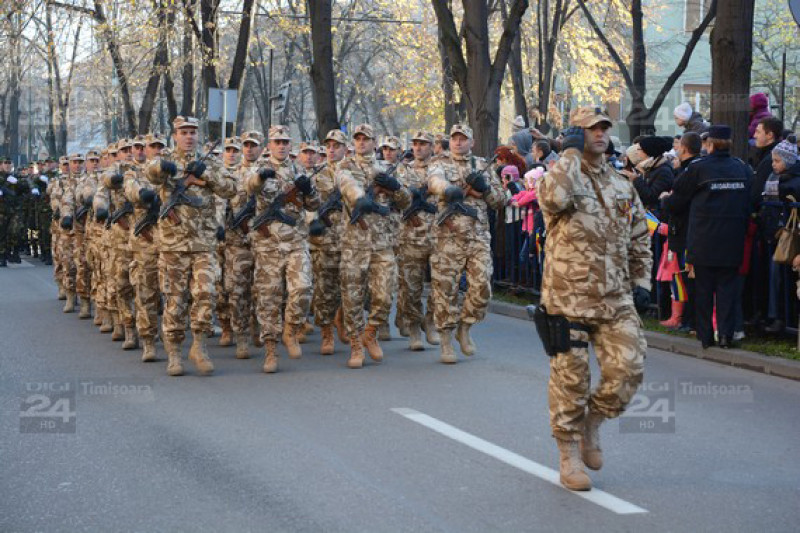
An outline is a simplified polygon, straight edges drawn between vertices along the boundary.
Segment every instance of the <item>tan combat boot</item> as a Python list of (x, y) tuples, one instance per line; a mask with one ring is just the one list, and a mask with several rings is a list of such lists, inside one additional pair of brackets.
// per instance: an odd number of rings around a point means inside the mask
[(103, 314), (102, 323), (99, 329), (100, 333), (110, 333), (114, 330), (113, 320), (113, 316), (112, 312), (106, 309)]
[(195, 366), (201, 375), (211, 375), (214, 371), (214, 366), (209, 356), (207, 351), (206, 334), (199, 332), (193, 332), (193, 342), (189, 352), (189, 359)]
[(62, 301), (66, 300), (67, 294), (63, 286), (59, 283), (58, 288), (58, 295), (57, 299)]
[(236, 353), (235, 355), (237, 359), (248, 359), (250, 358), (248, 338), (246, 334), (236, 334)]
[(352, 369), (358, 369), (363, 367), (364, 359), (364, 354), (362, 345), (358, 336), (355, 335), (350, 337), (350, 345), (351, 349), (349, 358), (347, 364), (348, 367)]
[(452, 344), (453, 329), (446, 329), (441, 331), (440, 338), (440, 361), (444, 364), (455, 364), (458, 362), (458, 358)]
[(586, 491), (591, 489), (591, 480), (584, 470), (584, 465), (580, 455), (578, 441), (570, 440), (569, 441), (557, 439), (556, 440), (560, 454), (560, 480), (563, 486), (571, 490), (578, 491)]
[(409, 339), (409, 349), (413, 351), (423, 351), (424, 349), (423, 341), (422, 340), (420, 326), (417, 324), (413, 324), (408, 327)]
[(306, 327), (307, 323), (305, 322), (294, 328), (295, 335), (297, 339), (298, 344), (305, 344), (307, 341)]
[(378, 327), (378, 340), (383, 341), (388, 341), (392, 340), (392, 338), (389, 324), (388, 322), (383, 324)]
[(423, 329), (426, 335), (426, 339), (429, 344), (434, 345), (439, 345), (440, 341), (440, 336), (438, 331), (437, 331), (432, 317), (426, 317), (423, 323)]
[(285, 324), (282, 338), (283, 342), (287, 349), (289, 358), (292, 359), (299, 359), (302, 355), (302, 349), (298, 341), (297, 331), (303, 329), (302, 325), (297, 326), (290, 324)]
[(459, 322), (456, 332), (456, 338), (460, 345), (462, 353), (466, 356), (472, 356), (475, 352), (475, 346), (470, 334), (470, 330), (471, 324)]
[(328, 324), (329, 325), (322, 326), (321, 331), (322, 338), (321, 347), (320, 351), (321, 355), (332, 355), (335, 349), (334, 342), (334, 334), (332, 325)]
[(217, 345), (224, 347), (232, 346), (234, 344), (233, 337), (233, 331), (229, 328), (223, 328), (220, 338)]
[(383, 352), (378, 341), (377, 334), (378, 336), (378, 331), (376, 327), (372, 325), (368, 325), (365, 329), (362, 338), (363, 346), (366, 348), (370, 358), (377, 362), (383, 361)]
[(184, 372), (181, 360), (182, 356), (181, 351), (181, 347), (179, 343), (169, 342), (165, 340), (164, 345), (168, 360), (167, 367), (167, 374), (170, 376), (182, 376)]
[(66, 299), (65, 304), (62, 311), (65, 313), (70, 313), (74, 312), (76, 296), (75, 292), (71, 292), (67, 291), (66, 294)]
[(251, 341), (254, 347), (260, 347), (264, 346), (264, 345), (260, 338), (260, 331), (258, 321), (251, 317), (250, 323)]
[(121, 322), (119, 314), (115, 313), (113, 317), (113, 328), (111, 340), (115, 342), (124, 340), (125, 336), (124, 332), (124, 328)]
[(94, 325), (98, 327), (102, 325), (103, 321), (103, 316), (104, 316), (106, 312), (105, 310), (101, 308), (97, 308), (95, 314), (93, 322)]
[(131, 350), (139, 347), (137, 332), (134, 327), (125, 327), (124, 329), (125, 339), (121, 349), (126, 350)]
[(154, 337), (142, 337), (143, 350), (142, 357), (142, 362), (153, 362), (157, 360), (156, 354), (155, 341)]
[(315, 329), (313, 324), (312, 324), (310, 320), (307, 319), (304, 325), (304, 333), (307, 335), (313, 334)]
[(341, 307), (339, 307), (335, 315), (333, 323), (334, 327), (336, 328), (339, 339), (343, 344), (349, 344), (350, 340), (346, 333), (344, 326), (343, 319), (343, 311)]
[(589, 468), (593, 470), (600, 470), (603, 465), (603, 457), (600, 442), (599, 429), (605, 418), (602, 414), (589, 410), (584, 420), (584, 425), (583, 438), (580, 444), (581, 453), (584, 464)]
[(395, 326), (398, 330), (399, 335), (403, 337), (409, 337), (409, 328), (406, 323), (406, 321), (401, 318), (400, 314), (398, 313), (395, 318)]
[(278, 370), (277, 341), (271, 340), (267, 340), (265, 344), (265, 360), (262, 369), (264, 373), (276, 373)]
[(81, 298), (80, 305), (79, 319), (87, 319), (92, 318), (91, 309), (91, 303), (89, 298)]

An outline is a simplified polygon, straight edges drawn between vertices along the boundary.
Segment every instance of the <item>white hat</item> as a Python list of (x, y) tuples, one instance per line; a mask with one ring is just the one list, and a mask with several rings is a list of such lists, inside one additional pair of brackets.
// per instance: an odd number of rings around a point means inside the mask
[(688, 102), (684, 102), (678, 106), (674, 110), (674, 117), (683, 121), (688, 121), (691, 117), (693, 113), (693, 110), (691, 106)]
[(524, 118), (520, 115), (519, 115), (513, 120), (512, 125), (512, 131), (515, 133), (524, 129), (525, 129), (525, 123)]

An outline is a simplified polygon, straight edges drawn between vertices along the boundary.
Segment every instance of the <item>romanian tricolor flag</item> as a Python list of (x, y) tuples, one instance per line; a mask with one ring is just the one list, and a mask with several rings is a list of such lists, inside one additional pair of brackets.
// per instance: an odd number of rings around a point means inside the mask
[(652, 212), (648, 211), (646, 213), (646, 219), (647, 223), (648, 231), (651, 236), (656, 232), (660, 222)]

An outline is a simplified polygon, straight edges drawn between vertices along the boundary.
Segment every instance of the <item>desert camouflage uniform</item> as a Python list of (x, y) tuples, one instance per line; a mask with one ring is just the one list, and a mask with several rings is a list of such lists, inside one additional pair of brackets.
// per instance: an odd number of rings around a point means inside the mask
[(251, 318), (254, 314), (253, 301), (254, 257), (251, 248), (251, 237), (241, 229), (229, 227), (234, 215), (247, 203), (249, 196), (245, 189), (246, 181), (257, 168), (257, 163), (243, 159), (241, 164), (233, 174), (236, 181), (236, 195), (229, 200), (225, 246), (224, 283), (228, 297), (231, 329), (236, 336), (247, 335)]
[[(261, 342), (276, 342), (283, 331), (283, 322), (293, 328), (303, 325), (309, 310), (311, 294), (311, 269), (308, 245), (308, 227), (304, 211), (316, 210), (320, 204), (319, 195), (315, 192), (308, 197), (298, 194), (298, 198), (302, 198), (302, 208), (289, 202), (283, 211), (298, 222), (294, 227), (275, 221), (268, 224), (269, 238), (257, 231), (251, 230), (249, 234), (255, 263), (256, 312), (261, 331)], [(257, 194), (257, 214), (266, 209), (278, 194), (291, 190), (296, 177), (300, 175), (299, 170), (288, 156), (283, 162), (271, 157), (263, 166), (275, 170), (276, 177), (262, 182), (257, 173), (253, 173), (244, 181), (247, 194)], [(285, 293), (285, 316), (280, 315)]]
[[(345, 328), (349, 337), (361, 337), (365, 329), (364, 309), (367, 292), (370, 298), (370, 309), (367, 323), (376, 328), (387, 322), (392, 300), (392, 280), (396, 276), (394, 223), (389, 216), (384, 217), (376, 213), (370, 213), (363, 216), (367, 229), (362, 229), (359, 224), (349, 224), (350, 216), (357, 200), (363, 196), (377, 174), (384, 170), (372, 154), (364, 156), (356, 155), (341, 162), (335, 174), (335, 185), (341, 191), (345, 208), (341, 224), (341, 260), (340, 277)], [(390, 195), (382, 191), (374, 195), (377, 202), (386, 205), (391, 201), (396, 209), (406, 209), (410, 204), (410, 194), (407, 188), (403, 187)]]
[[(134, 218), (131, 214), (127, 214), (105, 231), (110, 244), (111, 257), (109, 262), (114, 280), (113, 286), (117, 319), (115, 323), (120, 324), (127, 329), (135, 327), (133, 278), (131, 272), (131, 265), (133, 257), (129, 241), (130, 229), (134, 222)], [(135, 175), (135, 162), (120, 161), (115, 163), (101, 174), (101, 183), (93, 203), (95, 211), (102, 209), (107, 209), (109, 213), (109, 219), (122, 208), (127, 199), (124, 190), (125, 185), (124, 181), (131, 179), (131, 175)], [(123, 185), (117, 189), (112, 188), (111, 177), (118, 174), (124, 177)]]
[[(223, 241), (216, 240), (217, 246), (216, 251), (220, 274), (217, 279), (215, 289), (217, 294), (216, 307), (216, 312), (217, 320), (223, 331), (232, 331), (230, 298), (226, 286), (226, 267), (227, 233)], [(217, 196), (215, 199), (215, 215), (217, 227), (225, 228), (226, 224), (227, 213), (229, 208), (229, 200)], [(223, 165), (229, 176), (234, 176), (239, 165)]]
[(71, 235), (71, 231), (61, 228), (60, 223), (64, 215), (62, 211), (64, 195), (70, 186), (69, 173), (61, 174), (59, 179), (48, 186), (48, 194), (51, 200), (51, 207), (54, 213), (59, 215), (57, 219), (54, 219), (52, 224), (53, 234), (57, 236), (57, 245), (54, 250), (54, 261), (57, 261), (57, 266), (54, 271), (58, 284), (69, 293), (74, 293), (76, 289), (76, 276), (77, 272), (72, 251), (73, 247), (73, 241)]
[[(108, 309), (101, 260), (102, 249), (100, 243), (104, 229), (103, 222), (96, 222), (93, 206), (86, 215), (85, 224), (86, 256), (90, 272), (90, 298), (95, 302), (95, 306), (98, 311), (104, 311)], [(98, 189), (101, 175), (100, 171), (87, 172), (81, 184), (76, 190), (76, 195), (81, 201), (94, 197)]]
[[(432, 262), (432, 284), (434, 307), (434, 318), (437, 330), (453, 330), (460, 322), (470, 326), (484, 319), (491, 294), (491, 279), (493, 268), (490, 245), (490, 233), (488, 215), (489, 208), (497, 209), (505, 202), (505, 196), (495, 172), (488, 168), (485, 174), (489, 182), (489, 190), (480, 198), (465, 194), (464, 204), (477, 209), (478, 220), (465, 216), (450, 217), (452, 230), (444, 224), (435, 228), (435, 256)], [(474, 171), (482, 171), (486, 165), (484, 160), (470, 154), (461, 157), (451, 153), (446, 156), (439, 156), (431, 162), (428, 177), (428, 189), (430, 193), (439, 197), (438, 209), (441, 214), (447, 207), (444, 198), (445, 189), (450, 186), (457, 186), (467, 190), (466, 176)], [(468, 287), (461, 311), (458, 306), (458, 290), (460, 277), (465, 270)]]
[[(99, 268), (99, 285), (97, 291), (101, 292), (105, 310), (108, 315), (109, 323), (115, 323), (120, 324), (117, 309), (117, 285), (115, 277), (114, 252), (114, 231), (106, 226), (107, 219), (103, 221), (96, 221), (97, 253), (96, 261)], [(104, 169), (97, 177), (98, 182), (93, 201), (93, 211), (95, 216), (100, 206), (112, 206), (111, 190), (103, 183), (103, 173), (108, 169)], [(109, 217), (112, 210), (109, 209)]]
[[(202, 206), (197, 208), (183, 205), (175, 208), (181, 222), (177, 224), (168, 219), (160, 220), (158, 225), (159, 275), (161, 290), (165, 303), (162, 321), (162, 330), (166, 341), (180, 345), (185, 338), (186, 320), (189, 301), (188, 294), (191, 293), (190, 327), (195, 338), (210, 334), (212, 327), (212, 311), (215, 300), (215, 283), (220, 274), (216, 256), (217, 241), (216, 234), (217, 224), (215, 195), (230, 199), (235, 192), (235, 182), (219, 161), (210, 157), (205, 163), (206, 169), (200, 179), (207, 182), (207, 187), (190, 186), (187, 191), (188, 195), (202, 199)], [(145, 175), (157, 188), (163, 205), (167, 203), (177, 180), (182, 178), (187, 165), (198, 158), (196, 153), (189, 154), (176, 149), (171, 152), (166, 150), (146, 166)], [(174, 178), (162, 172), (160, 164), (163, 159), (174, 162), (179, 170)]]
[[(314, 285), (313, 289), (312, 306), (315, 324), (320, 327), (331, 325), (338, 309), (341, 304), (340, 271), (341, 256), (340, 241), (342, 229), (342, 212), (332, 212), (329, 217), (331, 222), (331, 227), (325, 229), (323, 235), (309, 238), (311, 254)], [(315, 186), (321, 198), (323, 204), (335, 190), (335, 173), (339, 163), (328, 161), (325, 169), (318, 172), (314, 178)]]
[[(398, 321), (408, 327), (415, 325), (422, 327), (424, 318), (427, 323), (433, 323), (433, 294), (429, 292), (426, 313), (423, 315), (423, 291), (425, 279), (434, 250), (433, 223), (436, 215), (419, 211), (416, 215), (416, 221), (410, 220), (402, 223), (398, 240), (398, 261), (399, 266), (397, 304)], [(431, 158), (423, 161), (415, 159), (412, 163), (404, 167), (402, 176), (408, 188), (420, 188), (427, 185), (427, 176)]]
[[(550, 315), (564, 315), (570, 322), (584, 326), (588, 331), (571, 329), (573, 345), (570, 351), (552, 358), (549, 391), (550, 412), (553, 435), (560, 440), (580, 440), (587, 407), (609, 418), (618, 416), (633, 396), (642, 380), (646, 343), (632, 297), (632, 290), (637, 285), (649, 289), (652, 259), (643, 206), (632, 184), (604, 162), (599, 167), (590, 167), (577, 150), (568, 149), (539, 183), (538, 198), (548, 230), (545, 252), (546, 257), (541, 300)], [(601, 371), (599, 383), (591, 394), (588, 355), (588, 342), (593, 343)]]
[(73, 226), (72, 230), (73, 242), (73, 260), (76, 270), (76, 292), (82, 301), (90, 299), (91, 283), (91, 270), (87, 258), (86, 226), (87, 217), (80, 221), (76, 218), (76, 212), (82, 204), (84, 197), (80, 193), (86, 178), (86, 173), (78, 174), (72, 174), (69, 180), (65, 185), (63, 190), (61, 216), (68, 216), (73, 217)]
[(145, 342), (155, 338), (158, 332), (159, 278), (158, 259), (158, 233), (157, 226), (150, 226), (138, 235), (134, 235), (136, 223), (147, 214), (149, 206), (142, 203), (140, 197), (140, 191), (144, 189), (155, 189), (145, 175), (146, 164), (137, 164), (126, 172), (124, 182), (124, 196), (134, 205), (134, 213), (131, 219), (129, 234), (129, 244), (132, 254), (130, 276), (135, 295), (134, 300), (136, 311), (136, 329), (138, 334)]

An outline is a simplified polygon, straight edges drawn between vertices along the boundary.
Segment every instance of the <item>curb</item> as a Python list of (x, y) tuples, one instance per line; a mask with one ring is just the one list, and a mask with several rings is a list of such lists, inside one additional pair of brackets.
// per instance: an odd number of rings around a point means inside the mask
[[(648, 346), (664, 351), (700, 359), (789, 379), (800, 381), (800, 361), (789, 360), (737, 349), (722, 349), (713, 347), (703, 350), (701, 346), (696, 340), (656, 332), (644, 331)], [(492, 300), (489, 304), (488, 311), (497, 314), (523, 320), (528, 320), (527, 313), (523, 306)]]

